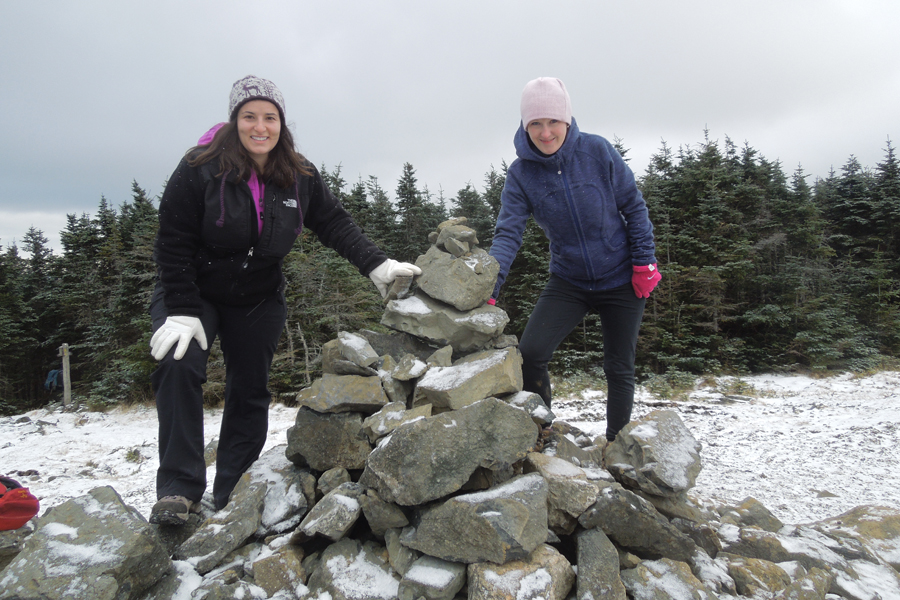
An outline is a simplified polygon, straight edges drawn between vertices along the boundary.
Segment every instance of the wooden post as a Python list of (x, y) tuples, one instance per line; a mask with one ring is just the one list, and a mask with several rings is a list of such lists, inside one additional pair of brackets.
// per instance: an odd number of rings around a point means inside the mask
[(71, 401), (71, 387), (70, 368), (68, 344), (64, 343), (59, 349), (59, 353), (58, 355), (62, 357), (63, 383), (64, 387), (63, 402), (64, 408), (69, 408)]

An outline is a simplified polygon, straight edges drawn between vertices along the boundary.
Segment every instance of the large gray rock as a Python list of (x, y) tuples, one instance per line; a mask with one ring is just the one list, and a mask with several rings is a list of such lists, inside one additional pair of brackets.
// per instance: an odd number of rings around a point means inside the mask
[(617, 544), (636, 554), (664, 557), (683, 562), (689, 561), (697, 547), (692, 540), (673, 525), (648, 502), (617, 484), (605, 484), (598, 482), (600, 493), (595, 504), (579, 517), (578, 521), (585, 528), (599, 527)]
[(190, 597), (193, 600), (230, 600), (248, 598), (266, 598), (266, 591), (258, 586), (240, 579), (233, 572), (226, 575), (205, 580), (192, 593)]
[(795, 580), (782, 591), (778, 595), (774, 596), (774, 600), (823, 600), (828, 592), (834, 580), (835, 575), (831, 572), (817, 568), (813, 568), (808, 574)]
[(426, 404), (407, 410), (405, 403), (394, 402), (386, 405), (378, 412), (370, 416), (363, 421), (363, 427), (366, 434), (372, 443), (394, 431), (399, 426), (412, 421), (432, 416), (432, 405)]
[(643, 561), (636, 568), (623, 570), (620, 574), (626, 589), (631, 597), (643, 600), (714, 600), (718, 597), (692, 574), (689, 566), (685, 563), (663, 558), (655, 561)]
[(403, 544), (426, 554), (454, 562), (473, 563), (488, 561), (500, 564), (513, 560), (525, 558), (547, 539), (547, 485), (545, 480), (536, 474), (518, 476), (500, 485), (485, 491), (461, 495), (422, 510), (414, 525), (404, 529), (401, 538)]
[(301, 407), (306, 407), (321, 413), (359, 412), (369, 414), (375, 413), (389, 402), (379, 377), (370, 377), (355, 375), (335, 375), (326, 373), (319, 379), (313, 382), (312, 386), (301, 391), (296, 398)]
[(540, 395), (532, 392), (522, 391), (503, 398), (509, 404), (524, 411), (530, 415), (535, 422), (541, 425), (552, 423), (556, 418), (555, 414), (547, 407)]
[(171, 567), (171, 561), (145, 519), (133, 508), (125, 505), (119, 495), (110, 487), (100, 487), (56, 507), (37, 520), (35, 532), (27, 539), (22, 550), (9, 564), (0, 577), (0, 598), (70, 599), (75, 598), (89, 598), (93, 600), (123, 600), (137, 598), (160, 579)]
[(172, 566), (157, 583), (152, 586), (141, 598), (141, 600), (182, 600), (192, 597), (192, 593), (202, 581), (201, 577), (191, 565), (184, 561), (172, 561)]
[(489, 398), (463, 408), (409, 423), (398, 428), (369, 455), (359, 483), (375, 489), (384, 500), (406, 506), (418, 505), (440, 498), (457, 491), (465, 484), (478, 467), (497, 468), (509, 465), (524, 457), (536, 441), (538, 429), (528, 415), (494, 398)]
[[(322, 372), (327, 374), (346, 375), (375, 376), (377, 372), (373, 367), (376, 365), (368, 366), (364, 366), (347, 358), (344, 354), (344, 344), (338, 339), (334, 339), (327, 342), (323, 345), (321, 353), (322, 365)], [(367, 362), (365, 359), (359, 362)], [(364, 338), (363, 342), (368, 343)]]
[(207, 519), (191, 537), (181, 545), (175, 555), (177, 559), (186, 561), (202, 574), (207, 573), (217, 566), (228, 554), (243, 545), (260, 527), (264, 501), (269, 485), (260, 478), (254, 480), (250, 473), (245, 473), (239, 480), (226, 507)]
[(723, 523), (730, 523), (739, 526), (749, 526), (772, 532), (777, 532), (783, 528), (784, 524), (773, 515), (762, 503), (751, 497), (746, 497), (739, 505), (723, 511), (720, 520)]
[(329, 598), (333, 600), (390, 600), (398, 597), (400, 578), (390, 568), (385, 549), (371, 543), (363, 544), (356, 540), (345, 538), (331, 545), (323, 552), (317, 568), (313, 571), (306, 585), (308, 594), (301, 597), (308, 598)]
[(380, 498), (375, 490), (369, 489), (362, 495), (358, 499), (365, 517), (373, 534), (380, 537), (385, 535), (388, 530), (404, 527), (409, 524), (407, 516), (396, 504), (386, 502)]
[(338, 332), (338, 338), (340, 353), (345, 359), (363, 367), (371, 367), (379, 358), (379, 354), (375, 351), (366, 338), (361, 335), (344, 331)]
[(782, 533), (769, 532), (753, 527), (741, 528), (726, 523), (718, 529), (723, 551), (750, 558), (757, 558), (776, 563), (796, 561), (808, 570), (812, 568), (827, 568), (852, 572), (852, 568), (847, 560), (833, 549), (824, 544), (822, 539), (810, 536), (811, 531), (791, 528)]
[(293, 590), (306, 581), (307, 575), (302, 565), (304, 554), (303, 550), (298, 546), (287, 544), (275, 549), (272, 553), (259, 558), (252, 563), (252, 573), (254, 582), (265, 591), (268, 597), (272, 597), (278, 592), (284, 590)]
[(812, 527), (845, 545), (852, 540), (863, 543), (874, 550), (881, 558), (895, 569), (900, 571), (900, 509), (887, 507), (866, 505), (857, 507), (838, 516), (815, 523)]
[(834, 570), (834, 579), (829, 592), (847, 600), (869, 600), (900, 599), (900, 574), (888, 565), (884, 564), (876, 564), (863, 560), (851, 560), (850, 564), (851, 570)]
[(626, 592), (620, 577), (619, 557), (616, 548), (606, 535), (599, 529), (590, 529), (579, 532), (576, 537), (577, 543), (577, 561), (579, 572), (577, 580), (576, 596), (578, 600), (592, 599), (625, 600)]
[(453, 251), (464, 251), (462, 255), (457, 256), (452, 252), (445, 252), (432, 245), (425, 254), (418, 257), (415, 264), (422, 269), (422, 274), (417, 279), (418, 288), (432, 298), (450, 305), (460, 311), (467, 311), (484, 305), (491, 296), (499, 271), (499, 262), (479, 247), (465, 253), (465, 246), (454, 246)]
[(790, 584), (791, 578), (781, 567), (774, 563), (761, 559), (737, 556), (727, 553), (720, 553), (718, 560), (723, 561), (727, 565), (728, 571), (734, 582), (737, 593), (743, 596), (771, 595), (784, 589)]
[(285, 453), (287, 458), (300, 467), (309, 466), (315, 470), (324, 472), (335, 467), (342, 467), (349, 470), (362, 469), (372, 448), (363, 428), (363, 414), (356, 413), (323, 414), (302, 406), (298, 411), (294, 426), (288, 429), (287, 434), (288, 443)]
[(597, 499), (599, 493), (597, 487), (589, 481), (584, 470), (563, 459), (538, 453), (529, 453), (524, 468), (525, 472), (537, 472), (548, 482), (549, 492), (548, 503), (550, 508), (564, 512), (576, 518), (589, 508)]
[(441, 346), (430, 344), (419, 338), (408, 333), (397, 331), (382, 333), (369, 330), (361, 330), (357, 333), (365, 338), (380, 356), (391, 356), (395, 361), (399, 362), (405, 354), (411, 354), (420, 360), (424, 361)]
[(423, 598), (430, 600), (452, 600), (466, 583), (466, 565), (447, 561), (426, 555), (417, 559), (405, 573), (399, 587), (399, 600), (416, 600)]
[(448, 367), (432, 367), (419, 379), (416, 390), (416, 405), (429, 403), (438, 409), (449, 409), (456, 410), (490, 396), (516, 392), (522, 390), (522, 358), (516, 347), (500, 350), (489, 350), (469, 355)]
[[(255, 461), (248, 472), (252, 483), (264, 483), (266, 487), (259, 527), (256, 534), (259, 538), (287, 531), (295, 527), (302, 519), (310, 505), (314, 504), (315, 477), (307, 470), (298, 469), (285, 455), (286, 445), (280, 445), (272, 448)], [(243, 501), (236, 497), (234, 501)]]
[(25, 540), (34, 532), (34, 523), (37, 521), (34, 518), (23, 526), (17, 529), (0, 531), (0, 572), (8, 565), (23, 548)]
[(469, 311), (459, 311), (453, 307), (431, 298), (423, 292), (417, 291), (415, 295), (403, 300), (396, 300), (389, 302), (381, 320), (382, 324), (392, 329), (414, 335), (439, 346), (451, 345), (456, 353), (468, 353), (486, 348), (492, 340), (502, 334), (504, 328), (508, 322), (508, 317), (503, 310), (490, 305), (485, 305)]
[(401, 543), (401, 538), (402, 530), (397, 528), (392, 528), (385, 532), (384, 538), (389, 557), (389, 561), (392, 568), (401, 576), (405, 575), (414, 562), (423, 555), (419, 551), (405, 546)]
[(652, 411), (640, 421), (634, 421), (625, 426), (606, 450), (606, 466), (616, 479), (628, 487), (640, 489), (650, 494), (664, 497), (677, 495), (693, 487), (701, 468), (700, 454), (701, 445), (684, 425), (676, 411)]
[(466, 217), (459, 217), (440, 223), (437, 228), (437, 236), (434, 241), (434, 245), (442, 249), (446, 249), (446, 245), (448, 241), (453, 240), (471, 247), (476, 246), (479, 242), (476, 231), (467, 225), (468, 221)]
[(364, 493), (364, 489), (358, 483), (348, 482), (338, 486), (323, 497), (310, 511), (293, 534), (292, 541), (296, 543), (301, 543), (319, 535), (333, 541), (343, 538), (360, 516), (361, 512), (359, 497)]
[[(575, 573), (568, 561), (552, 546), (541, 544), (531, 555), (520, 560), (514, 560), (502, 565), (487, 563), (471, 564), (468, 568), (468, 600), (565, 600), (575, 580)], [(587, 600), (591, 597), (577, 596), (581, 600)], [(607, 597), (597, 595), (596, 600)]]
[(728, 569), (728, 565), (725, 561), (711, 558), (705, 551), (698, 547), (689, 563), (692, 573), (709, 588), (717, 593), (735, 595), (737, 592), (734, 579), (729, 574)]
[(393, 378), (402, 381), (408, 381), (417, 379), (425, 374), (430, 365), (427, 362), (420, 359), (411, 354), (408, 354), (403, 356), (392, 371), (391, 374)]

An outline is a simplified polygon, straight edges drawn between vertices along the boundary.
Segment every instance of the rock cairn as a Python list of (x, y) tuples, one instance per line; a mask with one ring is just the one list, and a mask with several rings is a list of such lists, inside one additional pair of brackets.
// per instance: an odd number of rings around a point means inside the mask
[[(424, 272), (413, 285), (404, 280), (392, 289), (382, 322), (391, 332), (342, 332), (323, 349), (323, 376), (297, 397), (300, 407), (285, 444), (265, 453), (241, 479), (225, 509), (214, 513), (208, 505), (183, 528), (152, 526), (107, 486), (52, 509), (20, 530), (0, 534), (0, 598), (191, 599), (273, 598), (297, 600), (542, 600), (773, 598), (866, 600), (900, 598), (900, 510), (865, 505), (836, 518), (805, 525), (784, 525), (752, 497), (733, 507), (701, 501), (689, 494), (701, 467), (700, 446), (673, 411), (657, 411), (627, 426), (611, 445), (554, 418), (539, 396), (522, 391), (521, 362), (515, 339), (502, 333), (508, 319), (503, 311), (487, 304), (499, 269), (461, 218), (443, 223), (429, 239), (433, 245), (416, 263)], [(540, 425), (554, 422), (546, 444), (539, 440)]]

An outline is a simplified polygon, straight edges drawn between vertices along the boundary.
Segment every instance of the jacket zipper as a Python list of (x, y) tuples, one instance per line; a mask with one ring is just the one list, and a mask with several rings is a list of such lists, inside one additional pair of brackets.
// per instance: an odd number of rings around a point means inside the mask
[(250, 259), (253, 255), (254, 251), (254, 247), (251, 247), (248, 252), (247, 256), (243, 262), (241, 268), (242, 271), (246, 269), (248, 265)]
[(567, 177), (563, 173), (561, 164), (558, 164), (558, 173), (562, 179), (565, 193), (570, 212), (571, 212), (586, 268), (592, 281), (595, 279), (591, 257), (589, 255), (580, 219), (576, 210), (574, 199), (572, 196)]

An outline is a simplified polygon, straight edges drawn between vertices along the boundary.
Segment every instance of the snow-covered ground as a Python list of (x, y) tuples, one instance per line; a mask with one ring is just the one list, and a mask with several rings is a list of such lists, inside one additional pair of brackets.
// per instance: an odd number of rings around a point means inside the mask
[[(705, 387), (693, 392), (686, 401), (669, 402), (640, 389), (633, 416), (635, 420), (654, 409), (675, 409), (702, 446), (703, 468), (693, 492), (700, 497), (734, 504), (752, 495), (785, 523), (799, 524), (834, 516), (858, 505), (871, 504), (900, 508), (900, 372), (884, 372), (860, 378), (847, 374), (821, 379), (800, 376), (762, 375), (742, 378), (741, 396), (722, 392), (736, 387), (732, 379), (719, 380), (716, 389)], [(157, 425), (154, 407), (130, 407), (102, 413), (33, 411), (23, 415), (0, 418), (0, 471), (21, 481), (40, 499), (43, 511), (98, 486), (111, 485), (126, 501), (147, 516), (153, 503), (157, 445)], [(557, 416), (594, 436), (605, 431), (605, 394), (587, 390), (569, 398), (556, 399), (553, 409)], [(296, 409), (272, 405), (267, 449), (286, 442), (286, 430), (292, 425)], [(206, 441), (217, 436), (222, 410), (207, 411)], [(212, 466), (207, 474), (210, 483), (215, 472)]]
[[(900, 509), (900, 372), (882, 372), (865, 378), (847, 374), (818, 379), (793, 375), (759, 375), (740, 378), (720, 378), (713, 387), (700, 387), (684, 401), (672, 402), (655, 398), (642, 389), (637, 397), (632, 417), (633, 421), (653, 410), (676, 410), (696, 439), (702, 443), (702, 470), (692, 491), (698, 497), (734, 504), (752, 495), (786, 524), (800, 524), (835, 516), (859, 505), (872, 504)], [(605, 394), (588, 391), (574, 397), (554, 402), (553, 411), (558, 417), (590, 433), (592, 437), (605, 432)]]

